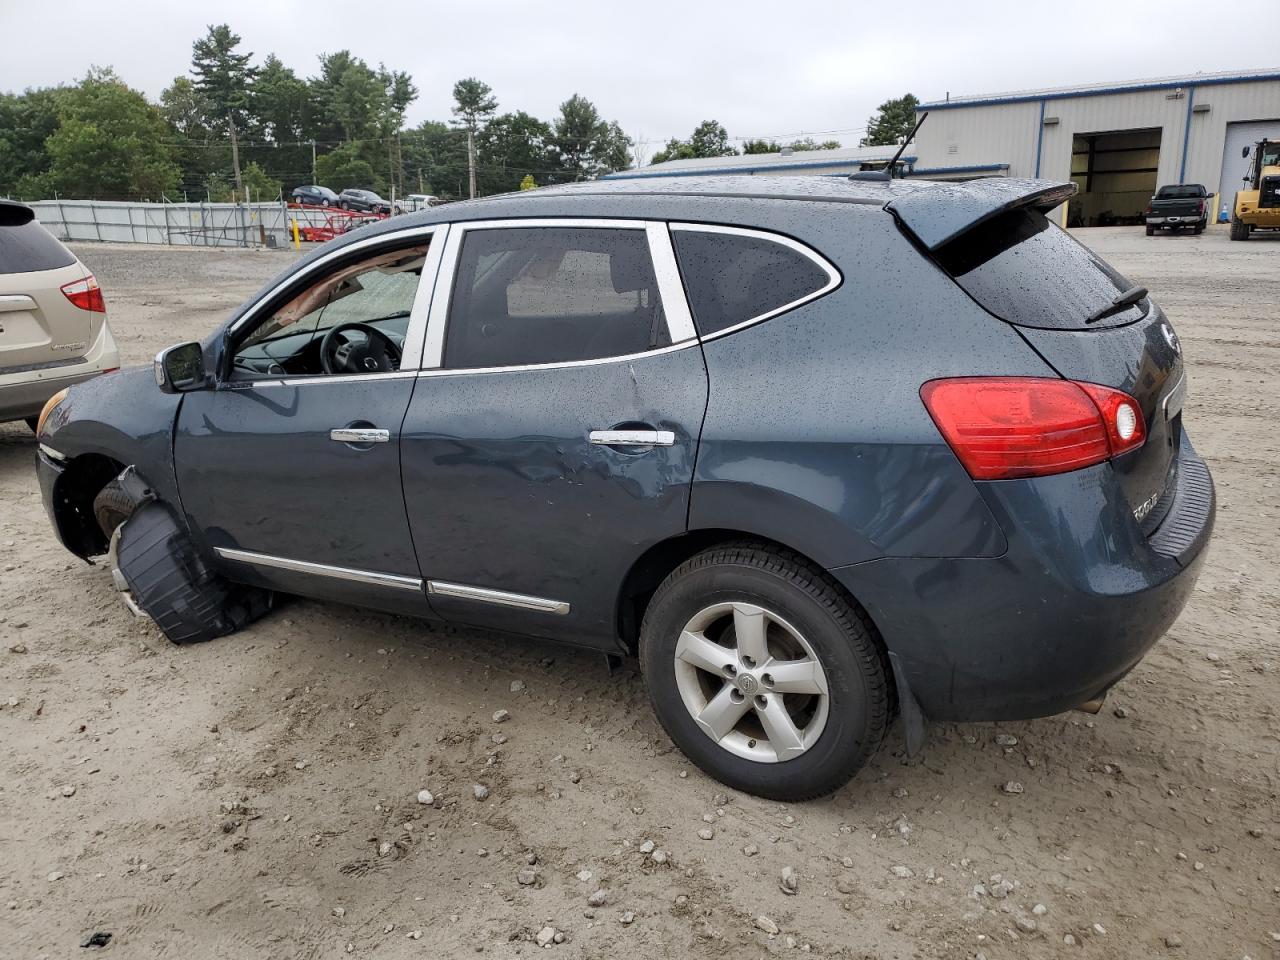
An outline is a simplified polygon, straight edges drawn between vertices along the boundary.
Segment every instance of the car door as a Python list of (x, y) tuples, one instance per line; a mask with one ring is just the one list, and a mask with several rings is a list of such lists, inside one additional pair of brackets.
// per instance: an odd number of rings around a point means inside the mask
[(644, 222), (552, 219), (453, 224), (431, 311), (424, 361), (402, 433), (402, 470), (409, 524), (434, 611), (453, 621), (611, 648), (616, 631), (618, 589), (630, 568), (649, 546), (685, 531), (696, 448), (707, 399), (707, 374), (681, 287), (665, 225)]
[[(399, 433), (419, 368), (429, 299), (446, 228), (417, 229), (345, 246), (272, 292), (229, 331), (225, 362), (213, 388), (184, 394), (175, 436), (175, 463), (181, 501), (192, 525), (234, 577), (280, 590), (412, 612), (428, 612), (404, 508), (399, 469)], [(329, 374), (315, 367), (329, 331), (335, 331), (330, 359), (337, 372)], [(403, 353), (398, 362), (380, 338), (350, 324), (365, 323), (384, 333)]]

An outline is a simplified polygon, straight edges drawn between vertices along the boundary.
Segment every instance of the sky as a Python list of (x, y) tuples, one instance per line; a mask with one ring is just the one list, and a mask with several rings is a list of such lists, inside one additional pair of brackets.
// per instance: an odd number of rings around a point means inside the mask
[(449, 119), (453, 82), (475, 75), (493, 88), (501, 111), (522, 110), (549, 121), (567, 97), (580, 92), (651, 153), (672, 137), (685, 138), (702, 119), (717, 119), (734, 138), (790, 139), (806, 135), (855, 145), (877, 104), (910, 91), (925, 101), (960, 95), (1280, 65), (1280, 4), (1248, 3), (1250, 27), (1238, 29), (1203, 2), (1129, 0), (966, 4), (920, 0), (910, 4), (790, 0), (577, 2), (387, 0), (368, 4), (322, 0), (220, 0), (215, 4), (143, 0), (0, 0), (0, 91), (76, 81), (92, 65), (113, 67), (125, 81), (155, 100), (176, 75), (188, 73), (192, 43), (210, 23), (227, 22), (259, 61), (272, 51), (303, 77), (318, 73), (318, 54), (347, 48), (370, 63), (410, 72), (421, 93), (408, 112), (408, 123)]

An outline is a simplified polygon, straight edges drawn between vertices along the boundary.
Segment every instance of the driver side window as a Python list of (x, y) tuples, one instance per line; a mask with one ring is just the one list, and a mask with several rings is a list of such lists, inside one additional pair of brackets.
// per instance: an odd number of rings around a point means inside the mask
[(383, 252), (330, 270), (269, 313), (234, 349), (233, 380), (271, 377), (366, 374), (397, 371), (428, 247), (424, 244)]

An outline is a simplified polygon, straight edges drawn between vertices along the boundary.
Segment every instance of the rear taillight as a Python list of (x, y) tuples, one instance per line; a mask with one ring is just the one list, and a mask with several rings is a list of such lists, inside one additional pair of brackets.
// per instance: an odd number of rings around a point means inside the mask
[(83, 279), (71, 282), (62, 286), (61, 290), (70, 302), (80, 309), (92, 312), (101, 313), (106, 313), (105, 302), (100, 287), (94, 276), (90, 274)]
[(1141, 446), (1145, 439), (1145, 425), (1138, 403), (1125, 393), (1101, 385), (1065, 380), (1013, 377), (976, 377), (935, 380), (924, 384), (920, 391), (925, 406), (954, 453), (974, 479), (989, 480), (1042, 476), (1066, 472), (1099, 463)]
[(1198, 206), (1198, 213), (1202, 215), (1205, 213), (1206, 206), (1204, 201), (1201, 200)]

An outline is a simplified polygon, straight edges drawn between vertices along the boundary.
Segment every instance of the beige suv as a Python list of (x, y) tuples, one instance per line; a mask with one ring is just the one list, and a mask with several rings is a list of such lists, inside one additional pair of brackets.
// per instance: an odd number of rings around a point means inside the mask
[(38, 223), (30, 206), (0, 199), (0, 422), (23, 419), (35, 430), (38, 415), (50, 397), (73, 384), (119, 368), (119, 353), (107, 322), (103, 295), (93, 274), (70, 251)]

